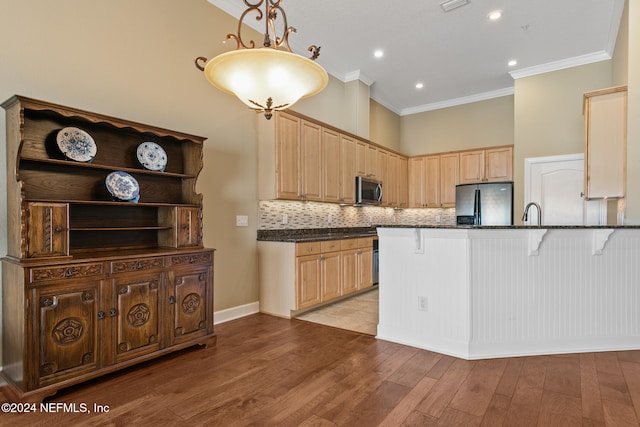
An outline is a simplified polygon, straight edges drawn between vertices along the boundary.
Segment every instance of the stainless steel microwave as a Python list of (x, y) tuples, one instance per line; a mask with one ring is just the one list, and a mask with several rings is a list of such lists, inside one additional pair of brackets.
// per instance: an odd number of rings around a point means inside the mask
[(382, 183), (378, 181), (363, 177), (357, 176), (355, 180), (355, 197), (357, 205), (379, 205), (382, 201)]

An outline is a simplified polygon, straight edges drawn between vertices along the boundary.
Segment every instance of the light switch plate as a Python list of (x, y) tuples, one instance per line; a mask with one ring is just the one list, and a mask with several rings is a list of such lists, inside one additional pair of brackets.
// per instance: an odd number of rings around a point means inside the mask
[(247, 227), (248, 225), (248, 216), (246, 215), (237, 215), (236, 218), (236, 226), (241, 227)]

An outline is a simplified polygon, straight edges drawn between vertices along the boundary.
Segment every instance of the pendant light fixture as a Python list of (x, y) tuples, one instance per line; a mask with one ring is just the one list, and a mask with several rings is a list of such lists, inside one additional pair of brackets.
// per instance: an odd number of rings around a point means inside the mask
[[(288, 36), (297, 29), (288, 26), (285, 13), (281, 6), (282, 0), (261, 0), (254, 4), (247, 0), (243, 0), (247, 7), (239, 19), (237, 34), (228, 34), (226, 39), (234, 39), (236, 43), (236, 50), (221, 54), (209, 60), (203, 56), (195, 59), (196, 67), (202, 71), (209, 82), (218, 89), (236, 96), (249, 107), (259, 112), (264, 112), (266, 118), (270, 119), (274, 111), (289, 108), (300, 99), (316, 94), (323, 90), (328, 82), (328, 74), (315, 60), (319, 55), (320, 48), (313, 45), (307, 48), (312, 57), (308, 58), (293, 53), (289, 47)], [(243, 41), (241, 31), (244, 20), (250, 14), (256, 14), (256, 21), (266, 20), (263, 47), (257, 49), (252, 39), (248, 45)], [(281, 36), (277, 36), (275, 20), (281, 16), (283, 32)], [(264, 12), (260, 9), (264, 4)]]

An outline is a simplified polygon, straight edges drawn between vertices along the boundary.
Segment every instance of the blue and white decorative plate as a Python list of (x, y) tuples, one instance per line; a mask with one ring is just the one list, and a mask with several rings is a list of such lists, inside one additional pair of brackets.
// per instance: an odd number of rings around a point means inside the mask
[(56, 137), (57, 145), (66, 158), (80, 162), (91, 162), (94, 158), (97, 152), (97, 147), (92, 137), (85, 131), (75, 127), (65, 127), (59, 131)]
[(107, 189), (111, 195), (115, 198), (123, 201), (127, 201), (137, 203), (139, 199), (139, 186), (137, 181), (132, 176), (125, 172), (121, 171), (116, 171), (111, 173), (106, 177), (105, 182)]
[(137, 149), (137, 158), (141, 165), (146, 169), (156, 171), (164, 171), (167, 163), (167, 155), (163, 148), (154, 142), (142, 142)]

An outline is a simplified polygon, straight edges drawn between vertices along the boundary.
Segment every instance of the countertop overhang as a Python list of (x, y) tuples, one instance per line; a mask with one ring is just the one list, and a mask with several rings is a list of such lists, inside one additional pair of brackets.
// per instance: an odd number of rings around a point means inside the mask
[(403, 225), (392, 224), (388, 225), (378, 225), (377, 228), (408, 228), (413, 229), (417, 228), (434, 229), (440, 229), (481, 230), (485, 229), (487, 230), (506, 229), (510, 230), (529, 229), (611, 229), (640, 229), (640, 225), (543, 225), (539, 226), (525, 225), (507, 225), (495, 226), (483, 225), (479, 226), (469, 225)]
[(355, 227), (353, 228), (325, 228), (303, 229), (260, 230), (257, 231), (257, 241), (287, 242), (299, 243), (306, 242), (332, 240), (350, 239), (355, 238), (376, 237), (376, 227)]

